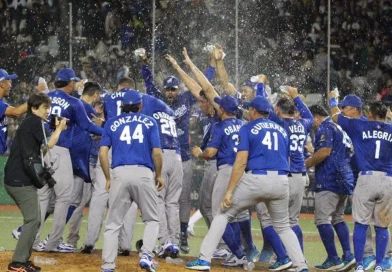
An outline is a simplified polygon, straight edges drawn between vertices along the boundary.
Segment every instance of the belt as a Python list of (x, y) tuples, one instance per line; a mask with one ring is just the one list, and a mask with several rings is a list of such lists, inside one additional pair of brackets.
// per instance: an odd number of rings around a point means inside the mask
[(277, 172), (279, 176), (280, 175), (286, 175), (286, 177), (288, 173), (285, 171), (280, 171), (282, 170), (276, 171), (270, 170), (251, 170), (245, 173), (248, 173), (258, 175), (267, 175), (269, 173), (275, 173)]
[[(360, 174), (363, 175), (373, 175), (373, 171), (360, 171)], [(392, 177), (392, 173), (383, 172), (385, 175), (386, 176)]]
[(181, 155), (181, 154), (180, 150), (176, 149), (162, 149), (162, 151), (163, 153), (168, 152), (175, 152), (177, 154)]
[(298, 172), (294, 173), (295, 172), (291, 173), (288, 173), (288, 177), (292, 177), (292, 174), (302, 174), (302, 176), (306, 176), (307, 173), (305, 172)]

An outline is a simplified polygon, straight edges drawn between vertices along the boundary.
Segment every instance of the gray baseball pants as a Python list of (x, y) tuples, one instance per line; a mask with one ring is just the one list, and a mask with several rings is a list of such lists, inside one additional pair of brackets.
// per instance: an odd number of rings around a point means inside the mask
[(225, 230), (227, 223), (233, 219), (238, 213), (260, 202), (265, 202), (270, 213), (272, 222), (275, 229), (282, 241), (295, 267), (300, 271), (307, 268), (298, 240), (290, 227), (289, 220), (288, 206), (289, 198), (289, 189), (288, 180), (286, 175), (279, 175), (277, 171), (269, 171), (266, 175), (245, 174), (235, 189), (232, 196), (232, 203), (231, 207), (224, 211), (221, 210), (219, 214), (214, 219), (207, 235), (202, 242), (200, 253), (200, 259), (210, 262), (215, 249)]
[(182, 162), (183, 176), (182, 185), (182, 189), (179, 201), (179, 210), (180, 222), (183, 223), (187, 223), (189, 222), (191, 207), (191, 186), (193, 177), (192, 160), (191, 158), (190, 160), (184, 161)]
[(202, 215), (208, 227), (210, 227), (213, 218), (212, 211), (212, 194), (217, 174), (216, 160), (211, 160), (206, 162), (205, 166), (204, 173), (199, 193), (199, 208)]
[(158, 203), (158, 196), (153, 177), (153, 172), (148, 168), (142, 166), (132, 165), (127, 166), (120, 166), (113, 169), (112, 183), (109, 193), (109, 209), (105, 226), (104, 239), (104, 244), (102, 254), (103, 264), (101, 269), (114, 269), (117, 255), (118, 243), (118, 236), (125, 217), (131, 206), (132, 202), (136, 202), (141, 210), (143, 222), (146, 224), (143, 237), (143, 241), (142, 252), (154, 257), (153, 250), (158, 236), (159, 226)]

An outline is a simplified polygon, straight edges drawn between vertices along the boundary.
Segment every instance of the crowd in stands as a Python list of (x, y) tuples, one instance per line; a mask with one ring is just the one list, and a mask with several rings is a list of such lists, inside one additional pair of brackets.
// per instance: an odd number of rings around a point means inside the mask
[[(18, 104), (26, 100), (36, 86), (38, 77), (43, 76), (49, 84), (49, 89), (53, 89), (53, 76), (59, 67), (66, 65), (69, 58), (69, 3), (72, 3), (73, 53), (73, 67), (81, 77), (97, 81), (108, 90), (112, 89), (118, 77), (128, 73), (139, 82), (138, 89), (144, 89), (139, 73), (139, 67), (133, 52), (137, 47), (145, 47), (151, 54), (152, 48), (152, 22), (155, 17), (155, 79), (159, 85), (165, 76), (175, 73), (163, 57), (167, 52), (180, 60), (181, 47), (187, 47), (196, 64), (202, 67), (208, 65), (208, 55), (203, 49), (207, 43), (219, 43), (224, 48), (226, 55), (225, 62), (231, 81), (239, 85), (254, 75), (261, 73), (268, 74), (273, 92), (282, 84), (298, 86), (304, 94), (315, 93), (326, 94), (327, 70), (327, 37), (328, 13), (327, 0), (303, 1), (287, 0), (240, 0), (238, 8), (238, 78), (236, 78), (236, 0), (156, 0), (156, 14), (152, 14), (152, 0), (87, 0), (83, 1), (69, 0), (0, 0), (0, 66), (18, 74), (19, 78), (7, 102)], [(356, 93), (366, 100), (381, 99), (392, 102), (392, 7), (390, 0), (334, 0), (331, 9), (331, 87), (338, 87), (342, 96), (349, 93)], [(9, 132), (12, 136), (12, 124)]]

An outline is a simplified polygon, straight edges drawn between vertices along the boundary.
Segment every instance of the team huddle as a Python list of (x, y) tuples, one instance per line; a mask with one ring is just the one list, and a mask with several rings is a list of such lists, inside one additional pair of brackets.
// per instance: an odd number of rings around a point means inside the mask
[[(392, 183), (392, 126), (384, 122), (389, 109), (380, 102), (370, 103), (367, 118), (362, 115), (362, 100), (354, 95), (348, 95), (339, 103), (336, 92), (330, 92), (329, 103), (330, 113), (320, 105), (306, 106), (296, 88), (287, 86), (286, 94), (273, 101), (267, 76), (259, 75), (244, 84), (248, 91), (238, 91), (229, 83), (225, 82), (222, 94), (218, 93), (211, 82), (217, 72), (221, 84), (227, 77), (221, 50), (217, 47), (212, 55), (210, 65), (204, 74), (196, 67), (184, 49), (184, 61), (196, 79), (188, 75), (170, 55), (166, 56), (188, 90), (180, 92), (180, 81), (174, 76), (166, 77), (161, 91), (155, 85), (146, 55), (139, 56), (142, 62), (141, 73), (148, 93), (144, 94), (135, 89), (135, 83), (129, 76), (119, 79), (115, 92), (102, 95), (100, 84), (93, 82), (86, 82), (81, 97), (75, 97), (75, 85), (79, 80), (72, 69), (64, 68), (57, 73), (55, 84), (56, 90), (49, 92), (52, 116), (67, 118), (67, 129), (61, 134), (58, 142), (46, 159), (55, 171), (53, 178), (58, 182), (52, 187), (46, 185), (38, 191), (42, 222), (33, 246), (35, 251), (56, 252), (74, 252), (78, 242), (84, 207), (90, 200), (87, 230), (81, 252), (87, 254), (92, 252), (99, 237), (106, 209), (109, 207), (105, 225), (101, 270), (107, 272), (115, 270), (117, 255), (130, 255), (132, 237), (139, 209), (145, 226), (143, 238), (138, 244), (140, 255), (140, 267), (148, 271), (155, 271), (154, 258), (179, 257), (180, 253), (189, 253), (188, 238), (188, 225), (191, 211), (192, 157), (206, 161), (199, 197), (199, 209), (210, 230), (201, 245), (199, 258), (186, 264), (186, 268), (203, 271), (211, 269), (211, 258), (223, 259), (222, 265), (232, 267), (248, 267), (249, 263), (257, 261), (270, 263), (269, 270), (276, 271), (293, 268), (299, 271), (309, 271), (304, 255), (303, 236), (299, 221), (308, 168), (315, 167), (315, 222), (327, 254), (326, 261), (314, 268), (321, 270), (345, 271), (354, 267), (359, 272), (373, 269), (378, 272), (392, 269), (388, 229), (391, 215)], [(189, 145), (189, 130), (192, 105), (198, 102), (202, 113), (199, 121), (203, 128), (203, 139), (200, 147)], [(255, 247), (252, 236), (250, 210), (256, 209), (263, 235), (264, 244), (261, 252)], [(346, 202), (351, 200), (355, 224), (352, 251), (349, 230), (344, 218)], [(51, 213), (54, 219), (50, 233), (43, 242), (40, 237), (45, 220)], [(369, 225), (373, 217), (376, 236), (376, 249), (375, 254)], [(338, 256), (334, 239), (335, 231), (343, 250), (343, 256)], [(64, 227), (68, 222), (70, 231), (67, 241), (62, 241)], [(16, 239), (24, 229), (20, 227), (12, 232)], [(307, 143), (312, 134), (314, 149)]]

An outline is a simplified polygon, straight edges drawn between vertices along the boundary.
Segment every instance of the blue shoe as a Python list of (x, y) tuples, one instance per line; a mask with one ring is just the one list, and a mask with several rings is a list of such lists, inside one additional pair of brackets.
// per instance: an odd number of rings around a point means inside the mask
[(152, 257), (147, 254), (143, 254), (139, 262), (139, 266), (143, 269), (150, 272), (155, 272), (155, 269)]
[(257, 259), (257, 255), (260, 254), (260, 253), (256, 247), (252, 248), (254, 249), (248, 250), (246, 252), (246, 256), (248, 261), (251, 262), (255, 262)]
[(382, 268), (384, 271), (388, 271), (392, 270), (392, 257), (384, 257), (384, 259), (382, 261)]
[(271, 260), (271, 259), (273, 255), (274, 254), (272, 249), (268, 250), (262, 249), (261, 254), (260, 252), (259, 262), (262, 263), (266, 263), (270, 264)]
[(344, 265), (341, 259), (339, 258), (335, 259), (337, 260), (329, 259), (327, 258), (324, 262), (324, 263), (320, 265), (316, 265), (315, 268), (317, 270), (337, 270), (343, 267)]
[(189, 262), (186, 264), (186, 268), (188, 269), (201, 271), (210, 270), (211, 268), (211, 263), (197, 258), (196, 260)]
[(278, 260), (273, 264), (267, 268), (271, 271), (280, 271), (288, 268), (292, 266), (292, 262), (289, 257), (287, 257), (281, 260)]
[(363, 267), (365, 271), (369, 270), (375, 266), (376, 262), (376, 256), (374, 255), (369, 255), (371, 256), (364, 257), (363, 260)]
[(355, 266), (356, 261), (355, 258), (354, 254), (352, 254), (348, 257), (344, 258), (342, 258), (343, 264), (344, 266), (341, 268), (336, 271), (339, 271), (352, 270), (350, 269), (354, 266)]

